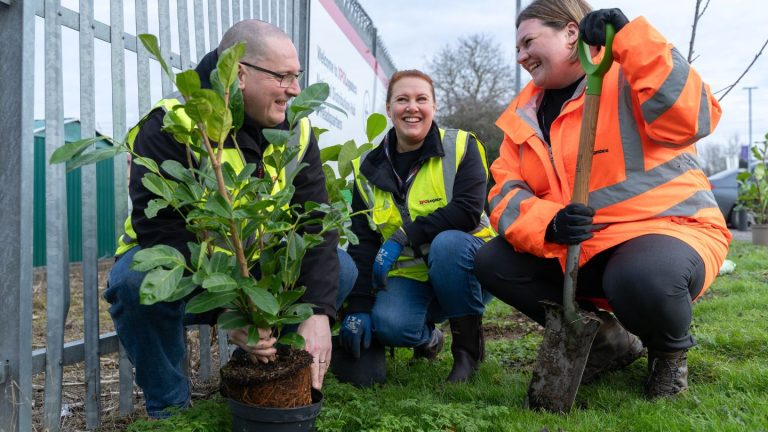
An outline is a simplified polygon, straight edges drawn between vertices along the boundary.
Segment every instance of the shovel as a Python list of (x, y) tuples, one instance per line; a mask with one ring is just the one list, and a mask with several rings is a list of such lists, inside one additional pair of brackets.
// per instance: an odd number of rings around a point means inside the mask
[[(601, 323), (595, 314), (581, 311), (575, 300), (580, 252), (580, 244), (568, 245), (563, 292), (563, 305), (544, 301), (546, 325), (543, 341), (540, 347), (528, 389), (527, 404), (529, 408), (562, 413), (569, 412), (575, 399), (593, 340)], [(588, 204), (589, 182), (603, 77), (612, 64), (612, 45), (614, 32), (613, 25), (605, 24), (606, 41), (603, 58), (598, 66), (592, 63), (588, 45), (580, 39), (578, 46), (579, 58), (587, 76), (587, 83), (577, 160), (574, 190), (571, 203)]]

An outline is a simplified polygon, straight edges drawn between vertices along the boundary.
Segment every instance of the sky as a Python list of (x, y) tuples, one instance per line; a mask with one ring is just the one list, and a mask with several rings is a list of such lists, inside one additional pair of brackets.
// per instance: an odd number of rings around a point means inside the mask
[[(372, 20), (398, 69), (416, 68), (426, 70), (429, 59), (443, 47), (452, 44), (460, 37), (478, 33), (490, 34), (501, 46), (504, 55), (512, 65), (515, 60), (515, 0), (443, 0), (439, 1), (411, 0), (358, 0)], [(732, 84), (746, 68), (768, 38), (768, 3), (763, 0), (710, 0), (710, 5), (699, 22), (695, 41), (693, 65), (715, 92)], [(749, 134), (749, 113), (748, 92), (744, 87), (758, 87), (752, 91), (752, 141), (763, 140), (768, 130), (768, 47), (734, 89), (721, 101), (723, 116), (715, 132), (703, 140), (704, 144), (726, 143), (737, 135), (740, 144), (745, 145)], [(642, 15), (687, 57), (695, 8), (695, 0), (589, 0), (594, 9), (619, 7), (630, 20)], [(523, 69), (520, 74), (524, 83), (530, 78)], [(530, 1), (522, 0), (523, 8)]]

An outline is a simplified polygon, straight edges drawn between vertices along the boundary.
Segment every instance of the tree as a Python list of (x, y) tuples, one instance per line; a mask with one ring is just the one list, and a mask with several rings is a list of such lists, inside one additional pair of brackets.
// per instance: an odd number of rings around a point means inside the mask
[(697, 143), (697, 147), (703, 170), (708, 176), (729, 168), (728, 161), (734, 160), (739, 156), (741, 148), (739, 134), (734, 134), (729, 138), (728, 143), (724, 145), (719, 142)]
[(433, 79), (438, 101), (437, 122), (444, 127), (460, 128), (475, 133), (486, 147), (489, 163), (497, 157), (503, 134), (495, 125), (495, 121), (514, 96), (514, 72), (512, 67), (506, 60), (499, 45), (492, 37), (482, 34), (474, 34), (467, 37), (459, 38), (455, 45), (445, 45), (431, 60), (428, 66), (430, 75)]

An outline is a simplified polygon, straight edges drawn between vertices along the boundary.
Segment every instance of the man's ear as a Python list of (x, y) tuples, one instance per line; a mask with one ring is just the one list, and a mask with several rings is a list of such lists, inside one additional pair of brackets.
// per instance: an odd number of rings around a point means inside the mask
[(245, 85), (245, 75), (244, 66), (240, 64), (238, 66), (238, 86), (241, 91), (244, 89)]

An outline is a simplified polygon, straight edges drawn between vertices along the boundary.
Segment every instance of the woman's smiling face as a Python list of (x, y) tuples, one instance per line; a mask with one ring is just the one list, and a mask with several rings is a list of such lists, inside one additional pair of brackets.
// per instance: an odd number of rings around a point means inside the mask
[(386, 105), (388, 115), (393, 123), (398, 141), (397, 149), (401, 152), (416, 150), (421, 146), (431, 127), (436, 107), (433, 95), (433, 90), (429, 82), (421, 78), (406, 76), (395, 82), (392, 88), (391, 96)]

